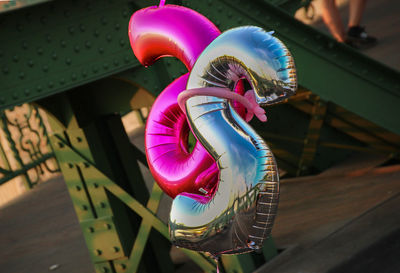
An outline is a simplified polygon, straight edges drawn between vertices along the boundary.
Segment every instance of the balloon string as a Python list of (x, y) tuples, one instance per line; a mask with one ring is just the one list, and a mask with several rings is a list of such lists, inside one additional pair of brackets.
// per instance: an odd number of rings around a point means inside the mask
[(217, 272), (215, 273), (219, 273), (219, 258), (218, 257), (214, 257), (215, 263), (216, 261), (216, 266)]
[[(235, 100), (241, 103), (245, 107), (246, 107), (251, 114), (255, 114), (261, 121), (265, 122), (267, 119), (264, 109), (257, 105), (253, 105), (247, 97), (251, 97), (249, 96), (242, 96), (225, 88), (208, 87), (206, 88), (197, 88), (186, 90), (180, 93), (177, 98), (179, 106), (180, 106), (181, 110), (185, 112), (185, 104), (187, 100), (191, 97), (196, 96), (211, 96), (228, 99)], [(246, 119), (247, 122), (251, 119), (252, 115), (249, 115)], [(254, 91), (250, 91), (249, 95), (253, 92)]]
[(165, 5), (165, 1), (167, 0), (160, 0), (159, 7), (161, 7)]

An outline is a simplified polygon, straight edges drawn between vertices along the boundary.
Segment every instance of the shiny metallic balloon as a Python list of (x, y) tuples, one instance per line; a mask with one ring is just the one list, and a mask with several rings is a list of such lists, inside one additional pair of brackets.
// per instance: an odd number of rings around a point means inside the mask
[[(175, 198), (172, 205), (169, 222), (171, 239), (175, 245), (195, 250), (208, 252), (213, 255), (242, 253), (261, 248), (264, 240), (269, 236), (277, 210), (279, 191), (279, 182), (278, 169), (273, 154), (263, 140), (235, 111), (228, 99), (211, 96), (195, 96), (187, 99), (186, 104), (187, 117), (192, 130), (198, 140), (216, 161), (219, 170), (218, 187), (214, 194), (205, 196), (196, 194), (182, 193)], [(225, 32), (215, 39), (198, 58), (190, 74), (186, 89), (218, 87), (233, 90), (239, 79), (247, 79), (254, 91), (254, 97), (258, 104), (265, 105), (276, 103), (294, 94), (297, 87), (296, 73), (293, 58), (281, 41), (258, 27), (239, 27)]]
[[(188, 142), (189, 128), (185, 114), (179, 107), (177, 103), (177, 96), (186, 88), (188, 73), (180, 77), (163, 90), (156, 100), (147, 119), (145, 135), (145, 146), (148, 165), (153, 176), (164, 192), (173, 198), (178, 194), (185, 192), (199, 193), (203, 191), (210, 191), (217, 181), (218, 169), (215, 162), (198, 141), (191, 153), (188, 148)], [(129, 25), (129, 36), (132, 48), (139, 61), (146, 66), (152, 65), (158, 59), (167, 56), (174, 56), (183, 62), (189, 71), (201, 53), (220, 33), (217, 27), (208, 19), (195, 11), (185, 7), (173, 5), (163, 5), (148, 7), (135, 12), (132, 16)]]

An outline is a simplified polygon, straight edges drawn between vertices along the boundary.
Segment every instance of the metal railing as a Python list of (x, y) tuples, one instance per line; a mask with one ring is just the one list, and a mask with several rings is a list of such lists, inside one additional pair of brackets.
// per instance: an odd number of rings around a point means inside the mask
[(30, 104), (23, 104), (23, 105), (4, 110), (0, 112), (0, 185), (5, 183), (16, 177), (21, 176), (27, 187), (31, 188), (46, 178), (49, 174), (59, 172), (59, 168), (49, 141), (48, 132), (45, 123), (45, 118), (37, 106)]

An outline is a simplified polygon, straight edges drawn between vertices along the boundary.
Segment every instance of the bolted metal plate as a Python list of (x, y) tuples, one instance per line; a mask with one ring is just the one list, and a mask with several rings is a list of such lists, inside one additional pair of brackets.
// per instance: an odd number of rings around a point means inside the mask
[(93, 261), (97, 262), (116, 259), (120, 258), (125, 257), (122, 246), (119, 239), (117, 231), (115, 229), (115, 224), (112, 216), (95, 219), (87, 220), (80, 222), (81, 227), (91, 256)]

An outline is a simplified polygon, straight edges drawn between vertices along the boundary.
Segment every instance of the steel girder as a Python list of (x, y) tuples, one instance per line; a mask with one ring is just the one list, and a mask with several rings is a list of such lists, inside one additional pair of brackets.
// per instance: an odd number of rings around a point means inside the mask
[[(152, 70), (140, 67), (130, 48), (127, 33), (127, 27), (130, 16), (136, 9), (153, 4), (158, 1), (101, 1), (54, 1), (0, 15), (1, 30), (0, 63), (0, 107), (4, 108), (51, 95), (131, 68), (135, 68), (133, 77), (156, 93), (162, 89), (158, 81), (159, 74), (152, 73)], [(299, 22), (278, 8), (264, 1), (219, 0), (207, 1), (198, 1), (188, 0), (181, 3), (202, 13), (216, 23), (222, 30), (241, 25), (252, 24), (276, 31), (276, 35), (284, 41), (293, 53), (296, 61), (300, 85), (305, 86), (323, 99), (334, 102), (355, 113), (396, 133), (400, 133), (400, 126), (397, 118), (400, 113), (400, 74), (393, 70), (335, 41), (323, 34)], [(140, 74), (148, 74), (146, 79)]]

